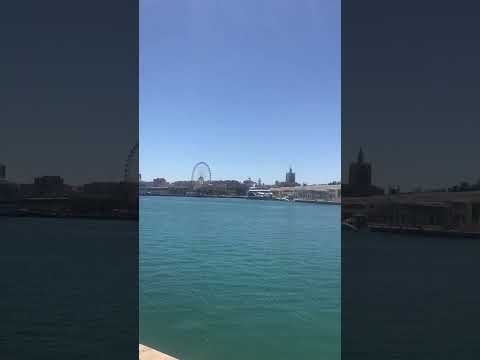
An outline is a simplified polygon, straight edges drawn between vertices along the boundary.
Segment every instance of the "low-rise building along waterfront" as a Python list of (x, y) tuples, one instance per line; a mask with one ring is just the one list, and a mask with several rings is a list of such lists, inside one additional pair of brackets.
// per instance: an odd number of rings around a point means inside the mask
[(342, 205), (342, 216), (344, 220), (353, 216), (363, 215), (371, 226), (391, 228), (414, 228), (434, 230), (453, 230), (461, 232), (473, 232), (480, 233), (480, 191), (473, 192), (429, 192), (396, 194), (385, 196), (380, 196), (345, 198)]
[(341, 196), (341, 184), (329, 185), (325, 185), (306, 185), (291, 187), (273, 187), (269, 190), (273, 193), (274, 197), (281, 198), (287, 197), (292, 200), (328, 201), (335, 202), (340, 202)]

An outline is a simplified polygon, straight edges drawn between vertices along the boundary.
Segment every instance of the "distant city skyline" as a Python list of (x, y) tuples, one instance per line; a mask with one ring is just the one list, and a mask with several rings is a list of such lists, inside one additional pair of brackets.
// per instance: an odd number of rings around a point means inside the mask
[[(245, 176), (242, 178), (213, 178), (212, 176), (211, 182), (220, 181), (237, 181), (241, 182), (249, 180), (255, 183), (262, 182), (260, 183), (265, 184), (272, 185), (278, 182), (281, 183), (294, 184), (296, 181), (295, 176), (295, 172), (293, 172), (293, 180), (290, 180), (292, 175), (293, 167), (290, 166), (287, 172), (283, 174), (283, 177), (279, 176), (279, 178), (271, 182), (265, 182), (260, 175), (260, 177)], [(152, 182), (155, 180), (162, 179), (169, 183), (187, 181), (191, 181), (191, 177), (179, 179), (169, 179), (164, 176), (160, 175), (155, 176), (151, 178), (145, 178), (140, 172), (140, 180), (144, 182)], [(335, 182), (340, 182), (339, 178), (327, 182), (317, 183), (309, 183), (305, 181), (296, 182), (300, 185), (306, 183), (309, 185), (325, 184)]]
[(200, 161), (206, 161), (212, 167), (212, 180), (223, 179), (244, 180), (249, 177), (267, 183), (285, 180), (285, 174), (292, 165), (298, 183), (326, 183), (340, 179), (340, 3), (323, 0), (282, 3), (275, 1), (246, 1), (222, 4), (208, 0), (199, 5), (193, 1), (157, 2), (143, 0), (140, 4), (140, 172), (144, 180), (162, 177), (170, 181), (189, 180), (193, 166)]
[[(286, 184), (290, 186), (297, 184), (301, 185), (305, 183), (309, 185), (318, 185), (337, 182), (340, 182), (340, 180), (333, 180), (323, 183), (308, 183), (305, 181), (297, 182), (295, 176), (295, 172), (293, 172), (293, 169), (290, 165), (288, 172), (284, 173), (283, 178), (280, 178), (272, 182), (265, 182), (261, 177), (255, 178), (251, 176), (247, 176), (243, 178), (239, 179), (231, 178), (212, 178), (211, 180), (212, 182), (221, 181), (237, 181), (242, 182), (247, 181), (251, 181), (254, 183), (262, 185), (273, 185), (277, 183), (282, 183)], [(179, 179), (169, 179), (164, 176), (159, 175), (152, 178), (147, 179), (142, 176), (140, 173), (140, 180), (147, 183), (151, 182), (155, 182), (155, 180), (165, 180), (166, 183), (170, 183), (187, 181), (191, 181), (191, 178)]]

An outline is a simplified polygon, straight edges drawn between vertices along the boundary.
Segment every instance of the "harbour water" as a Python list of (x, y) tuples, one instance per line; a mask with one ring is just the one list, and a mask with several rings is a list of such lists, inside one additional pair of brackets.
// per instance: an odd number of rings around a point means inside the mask
[(298, 359), (340, 359), (340, 206), (334, 206), (236, 199), (181, 198), (172, 197), (142, 197), (140, 203), (140, 319), (139, 330), (140, 342), (184, 360), (257, 359), (267, 360)]
[(406, 359), (410, 360), (439, 359), (461, 359), (477, 359), (480, 352), (478, 335), (480, 291), (477, 285), (480, 271), (480, 243), (477, 239), (411, 235), (374, 232), (342, 232), (342, 359)]
[(18, 218), (0, 217), (0, 290), (0, 359), (47, 359), (51, 360), (70, 359), (134, 359), (138, 354), (138, 299), (137, 295), (138, 263), (137, 222), (133, 221), (50, 218)]
[[(48, 354), (48, 359), (132, 359), (138, 356), (138, 340), (182, 360), (211, 359), (340, 359), (340, 208), (334, 206), (234, 199), (202, 199), (146, 197), (141, 199), (140, 274), (138, 278), (137, 223), (127, 221), (0, 217), (1, 238), (0, 247), (0, 351), (1, 359), (43, 358), (38, 354)], [(477, 285), (480, 271), (480, 242), (476, 239), (458, 239), (358, 232), (342, 234), (342, 358), (448, 359), (451, 353), (461, 354), (457, 358), (475, 359), (480, 351), (478, 336), (480, 292)], [(137, 316), (137, 294), (140, 298), (140, 322)]]

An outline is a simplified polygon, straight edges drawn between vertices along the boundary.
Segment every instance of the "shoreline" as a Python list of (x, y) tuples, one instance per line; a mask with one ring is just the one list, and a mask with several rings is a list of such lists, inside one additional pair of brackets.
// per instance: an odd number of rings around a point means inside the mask
[(341, 205), (341, 201), (326, 201), (308, 200), (296, 199), (288, 201), (282, 199), (276, 198), (259, 198), (251, 197), (244, 195), (189, 195), (161, 194), (143, 194), (139, 197), (172, 197), (195, 198), (210, 198), (233, 199), (240, 199), (262, 201), (272, 201), (281, 202), (298, 203), (302, 203), (326, 205)]
[(139, 217), (129, 216), (109, 216), (87, 215), (68, 215), (46, 214), (24, 213), (0, 213), (0, 217), (19, 218), (51, 218), (49, 219), (58, 218), (64, 219), (91, 220), (107, 220), (128, 221), (133, 221), (138, 222)]
[(373, 224), (368, 226), (371, 232), (376, 232), (396, 234), (416, 235), (423, 236), (436, 236), (440, 237), (463, 238), (470, 238), (475, 239), (480, 238), (480, 232), (464, 232), (457, 230), (449, 230), (421, 228), (405, 227), (389, 226), (387, 225)]

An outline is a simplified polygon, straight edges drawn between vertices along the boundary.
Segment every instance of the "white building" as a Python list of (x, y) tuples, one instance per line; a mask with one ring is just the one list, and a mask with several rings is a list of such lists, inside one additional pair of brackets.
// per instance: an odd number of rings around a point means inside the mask
[(281, 198), (288, 197), (292, 199), (319, 201), (332, 201), (339, 202), (341, 198), (341, 187), (340, 183), (335, 185), (305, 185), (293, 187), (280, 187), (268, 189), (273, 193), (273, 196)]

